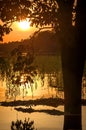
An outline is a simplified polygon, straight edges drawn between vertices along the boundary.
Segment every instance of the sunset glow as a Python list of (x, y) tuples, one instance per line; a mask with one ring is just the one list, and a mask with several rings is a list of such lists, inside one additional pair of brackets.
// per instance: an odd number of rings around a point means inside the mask
[(24, 30), (24, 31), (29, 29), (30, 27), (30, 23), (28, 19), (21, 21), (18, 23), (19, 28), (22, 30)]

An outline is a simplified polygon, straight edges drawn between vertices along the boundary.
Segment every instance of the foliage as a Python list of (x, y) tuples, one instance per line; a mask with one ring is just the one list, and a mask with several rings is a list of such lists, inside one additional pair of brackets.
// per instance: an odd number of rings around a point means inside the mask
[(57, 16), (57, 12), (58, 6), (56, 1), (54, 0), (37, 0), (39, 1), (33, 0), (7, 0), (8, 1), (3, 0), (1, 1), (0, 2), (0, 11), (1, 13), (0, 18), (3, 22), (7, 22), (7, 23), (11, 21), (12, 23), (12, 21), (26, 19), (27, 17), (31, 20), (29, 21), (32, 21), (32, 25), (35, 24), (46, 25), (51, 23), (55, 24), (55, 20), (57, 21), (57, 18), (56, 19), (55, 16), (56, 14), (56, 18)]
[[(14, 52), (15, 53), (14, 55), (12, 51), (11, 55), (12, 53), (11, 57), (12, 56), (11, 64), (12, 62), (12, 69), (13, 73), (11, 77), (12, 77), (13, 80), (11, 81), (15, 84), (19, 84), (23, 82), (24, 83), (30, 81), (28, 82), (33, 82), (32, 78), (36, 73), (35, 68), (32, 64), (34, 59), (33, 54), (32, 54), (29, 52), (25, 52), (24, 55), (21, 51), (17, 50), (13, 50), (17, 52), (16, 53)], [(24, 79), (20, 79), (22, 78), (22, 75)]]
[(14, 123), (14, 121), (11, 122), (11, 130), (38, 130), (34, 128), (34, 121), (29, 121), (29, 117), (27, 121), (26, 119), (26, 117), (24, 121), (20, 120), (17, 119)]
[(51, 55), (45, 54), (47, 55), (43, 55), (39, 54), (41, 55), (37, 55), (34, 60), (33, 64), (36, 66), (38, 66), (38, 67), (42, 73), (47, 73), (48, 74), (56, 72), (56, 73), (60, 71), (61, 71), (62, 67), (61, 69), (61, 57), (57, 55)]
[(8, 63), (4, 57), (0, 57), (0, 74), (2, 78), (3, 80), (5, 76), (8, 72)]
[(2, 38), (5, 34), (9, 34), (12, 30), (12, 28), (8, 27), (5, 23), (4, 25), (0, 25), (0, 41), (3, 41), (3, 38)]
[(9, 56), (8, 56), (4, 58), (4, 57), (2, 58), (1, 56), (0, 61), (0, 74), (3, 80), (6, 79), (6, 82), (8, 90), (11, 94), (12, 96), (13, 94), (16, 98), (16, 94), (17, 95), (19, 90), (18, 89), (19, 87), (18, 86), (22, 85), (26, 86), (25, 85), (29, 83), (30, 84), (34, 82), (34, 78), (36, 75), (37, 73), (35, 65), (34, 67), (33, 64), (34, 56), (32, 50), (31, 52), (31, 48), (27, 48), (27, 51), (23, 52), (22, 51), (22, 47), (18, 46), (20, 47), (14, 49)]
[(40, 27), (48, 25), (52, 25), (54, 28), (54, 26), (58, 26), (58, 17), (57, 19), (58, 11), (58, 5), (56, 1), (57, 0), (16, 0), (18, 1), (14, 0), (1, 0), (0, 3), (0, 19), (3, 24), (0, 25), (0, 40), (2, 40), (2, 36), (3, 36), (11, 31), (12, 31), (10, 27), (11, 27), (12, 22), (16, 21), (20, 21), (24, 19), (29, 18), (29, 19), (31, 22), (31, 26), (35, 25), (37, 27), (39, 26)]

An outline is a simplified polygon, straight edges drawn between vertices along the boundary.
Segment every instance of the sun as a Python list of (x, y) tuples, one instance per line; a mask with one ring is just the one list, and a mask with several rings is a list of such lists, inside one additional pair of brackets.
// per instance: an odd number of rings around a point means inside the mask
[(26, 20), (22, 20), (19, 22), (18, 23), (19, 28), (22, 30), (24, 30), (24, 31), (29, 29), (30, 27), (30, 22), (27, 18)]

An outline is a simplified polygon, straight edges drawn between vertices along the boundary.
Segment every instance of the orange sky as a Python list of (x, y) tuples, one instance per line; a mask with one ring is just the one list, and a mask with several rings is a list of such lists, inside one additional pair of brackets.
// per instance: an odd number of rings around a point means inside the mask
[(18, 24), (19, 23), (14, 22), (16, 23), (13, 23), (12, 27), (13, 31), (3, 37), (3, 43), (6, 42), (6, 43), (10, 41), (10, 42), (13, 41), (19, 41), (23, 39), (29, 38), (29, 36), (33, 34), (34, 31), (36, 31), (36, 28), (34, 27), (30, 27), (26, 30), (21, 29)]

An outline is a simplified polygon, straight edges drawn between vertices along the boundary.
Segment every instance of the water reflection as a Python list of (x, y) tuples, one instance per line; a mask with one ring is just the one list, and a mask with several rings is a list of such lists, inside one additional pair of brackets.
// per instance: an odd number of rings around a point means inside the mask
[[(63, 124), (63, 115), (60, 116), (56, 115), (57, 116), (53, 115), (47, 114), (43, 112), (39, 113), (39, 112), (30, 113), (26, 113), (19, 111), (17, 111), (13, 108), (15, 107), (4, 107), (0, 106), (0, 117), (1, 115), (0, 122), (0, 130), (10, 130), (10, 127), (11, 121), (16, 121), (18, 119), (24, 121), (24, 119), (29, 117), (31, 119), (29, 120), (34, 120), (35, 124), (35, 128), (37, 128), (37, 130), (59, 130), (57, 129), (62, 130)], [(38, 107), (40, 109), (41, 109), (43, 107), (44, 110), (46, 108), (51, 110), (52, 108), (53, 107), (43, 106), (45, 107), (41, 106), (40, 107), (40, 108), (39, 107), (39, 106), (36, 106), (35, 110), (36, 109), (37, 111)], [(63, 106), (60, 106), (55, 109), (62, 111), (60, 110), (62, 110), (63, 112), (64, 108)]]
[[(38, 98), (53, 97), (59, 97), (64, 98), (63, 87), (62, 77), (61, 72), (55, 73), (55, 72), (51, 74), (36, 74), (38, 75), (34, 77), (34, 83), (30, 84), (29, 83), (23, 84), (22, 84), (19, 86), (15, 86), (15, 87), (12, 85), (7, 85), (5, 81), (3, 82), (5, 83), (2, 83), (5, 89), (4, 92), (5, 92), (4, 97), (5, 95), (5, 100), (20, 100), (18, 99), (22, 100), (22, 99), (24, 100), (32, 98), (35, 99), (33, 98)], [(1, 88), (3, 86), (1, 85), (0, 85)]]
[[(61, 72), (56, 73), (58, 74), (55, 73), (51, 74), (37, 75), (34, 80), (34, 83), (29, 85), (28, 84), (19, 86), (15, 86), (13, 89), (12, 85), (10, 88), (6, 86), (6, 82), (4, 81), (5, 82), (0, 81), (0, 101), (7, 100), (5, 101), (14, 100), (22, 100), (35, 99), (39, 98), (52, 97), (56, 97), (61, 98), (63, 99), (64, 97), (63, 84)], [(86, 77), (83, 77), (82, 80), (82, 99), (86, 99)]]
[[(35, 128), (37, 128), (37, 130), (62, 130), (63, 128), (64, 116), (62, 115), (60, 116), (56, 115), (58, 116), (51, 115), (44, 113), (35, 112), (33, 113), (27, 113), (19, 112), (14, 109), (14, 107), (6, 107), (0, 106), (0, 130), (10, 130), (10, 127), (11, 121), (16, 121), (18, 119), (24, 121), (25, 117), (28, 119), (29, 116), (30, 120), (34, 120), (35, 124)], [(86, 130), (86, 115), (85, 117), (86, 110), (86, 106), (82, 106), (82, 130)], [(64, 106), (60, 106), (56, 108), (57, 110), (64, 111)], [(52, 109), (52, 107), (50, 107), (46, 106), (47, 109)], [(42, 106), (40, 106), (40, 108), (40, 109), (45, 108), (45, 105), (44, 107)], [(37, 108), (38, 110), (39, 106), (36, 106), (36, 110)]]
[[(63, 124), (63, 120), (64, 110), (63, 110), (56, 108), (55, 109), (53, 108), (50, 109), (50, 105), (47, 109), (47, 106), (44, 110), (44, 106), (41, 106), (42, 107), (40, 110), (40, 107), (41, 103), (43, 103), (43, 102), (40, 101), (38, 106), (36, 106), (29, 108), (25, 106), (18, 107), (14, 107), (14, 106), (16, 102), (12, 102), (13, 107), (9, 108), (3, 109), (5, 107), (2, 107), (3, 111), (3, 115), (2, 112), (1, 108), (0, 110), (0, 116), (3, 117), (0, 121), (1, 130), (10, 130), (10, 127), (8, 127), (11, 121), (17, 119), (16, 117), (20, 118), (18, 119), (23, 119), (29, 115), (32, 119), (36, 121), (36, 124), (39, 129), (37, 130), (58, 130), (56, 129), (62, 130)], [(18, 94), (16, 94), (15, 91), (12, 91), (12, 93), (15, 93), (15, 96), (14, 97), (9, 90), (7, 102), (9, 100), (14, 100), (16, 96), (16, 100), (20, 99), (24, 99), (22, 103), (24, 104), (22, 105), (27, 105), (25, 101), (24, 103), (24, 100), (33, 98), (32, 99), (32, 103), (33, 102), (37, 105), (36, 102), (36, 100), (34, 101), (35, 97), (41, 97), (41, 99), (43, 99), (46, 97), (52, 97), (52, 99), (60, 97), (63, 98), (63, 91), (64, 90), (60, 91), (58, 86), (57, 88), (56, 80), (57, 82), (55, 75), (52, 75), (51, 73), (51, 79), (50, 76), (49, 78), (50, 74), (46, 74), (43, 78), (43, 84), (40, 77), (37, 79), (36, 80), (33, 85), (32, 88), (27, 86), (21, 86), (20, 88), (16, 88), (20, 90), (18, 90)], [(86, 111), (84, 109), (83, 119), (85, 119), (82, 124), (83, 128), (83, 130), (85, 130), (86, 126), (85, 122), (86, 120), (84, 115)], [(83, 85), (83, 92), (85, 92), (83, 95), (86, 95), (86, 92), (85, 93), (86, 88), (86, 81), (85, 83), (83, 82), (85, 85)], [(1, 89), (1, 98), (7, 95), (6, 94), (6, 92), (4, 96), (4, 91), (5, 90)], [(47, 103), (52, 104), (56, 105), (56, 107), (59, 105), (54, 102), (52, 101)], [(22, 102), (19, 100), (20, 104)], [(46, 104), (45, 100), (44, 100), (44, 104), (45, 102)], [(3, 125), (6, 124), (6, 126)], [(7, 105), (10, 106), (12, 105)], [(5, 115), (4, 117), (2, 116)], [(86, 96), (82, 96), (84, 97)], [(5, 116), (5, 120), (4, 118)]]

